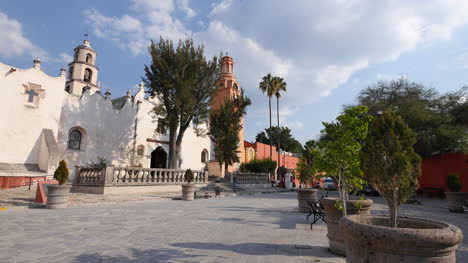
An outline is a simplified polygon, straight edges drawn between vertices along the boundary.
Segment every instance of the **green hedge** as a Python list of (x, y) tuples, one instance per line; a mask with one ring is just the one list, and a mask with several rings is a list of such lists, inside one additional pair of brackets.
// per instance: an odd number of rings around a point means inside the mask
[(274, 161), (267, 159), (263, 159), (265, 160), (252, 160), (248, 163), (242, 163), (240, 167), (240, 171), (242, 172), (263, 173), (269, 173), (273, 174), (276, 168), (276, 161)]

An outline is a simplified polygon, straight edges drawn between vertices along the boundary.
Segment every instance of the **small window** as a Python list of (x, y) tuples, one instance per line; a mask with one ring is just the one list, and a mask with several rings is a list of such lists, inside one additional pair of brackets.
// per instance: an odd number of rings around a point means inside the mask
[(225, 63), (225, 72), (228, 73), (229, 73), (229, 63)]
[(71, 68), (70, 66), (69, 73), (69, 77), (68, 75), (69, 80), (72, 80), (73, 78), (73, 69), (74, 71), (73, 65)]
[(92, 56), (89, 52), (86, 57), (86, 63), (91, 64), (92, 62)]
[(88, 68), (86, 70), (85, 68), (84, 79), (82, 79), (86, 82), (90, 82), (92, 78), (92, 70)]
[(166, 134), (166, 126), (163, 118), (158, 118), (157, 132), (161, 134)]
[(207, 163), (208, 161), (208, 152), (207, 150), (203, 150), (201, 153), (201, 162), (203, 163)]
[(144, 147), (143, 145), (139, 145), (137, 148), (137, 155), (139, 156), (143, 156), (144, 154)]
[(77, 150), (81, 149), (82, 143), (82, 133), (78, 130), (72, 130), (69, 135), (68, 148)]

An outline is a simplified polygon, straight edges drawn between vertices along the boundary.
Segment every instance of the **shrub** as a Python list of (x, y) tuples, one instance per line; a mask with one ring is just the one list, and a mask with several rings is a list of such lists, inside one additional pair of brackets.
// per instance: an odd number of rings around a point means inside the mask
[(451, 173), (447, 175), (446, 180), (446, 184), (448, 188), (449, 188), (451, 192), (457, 192), (461, 190), (462, 186), (462, 184), (460, 179), (457, 174)]
[(365, 177), (382, 196), (385, 200), (389, 208), (390, 222), (390, 226), (397, 227), (397, 222), (399, 206), (405, 202), (414, 192), (418, 185), (417, 177), (421, 175), (421, 159), (419, 155), (415, 153), (413, 146), (416, 142), (416, 137), (414, 133), (406, 124), (401, 117), (392, 112), (384, 112), (376, 117), (370, 125), (368, 136), (361, 151), (361, 164)]
[(265, 160), (251, 160), (250, 162), (241, 164), (240, 169), (241, 172), (262, 173), (268, 173), (273, 174), (276, 168), (276, 161), (274, 161), (267, 159), (263, 159)]
[(69, 174), (69, 170), (68, 170), (66, 161), (65, 160), (61, 160), (57, 169), (55, 170), (54, 175), (54, 179), (58, 181), (60, 185), (62, 185), (66, 183), (68, 179)]
[(97, 168), (102, 168), (107, 166), (111, 163), (105, 157), (97, 156), (95, 161), (88, 162), (88, 164), (90, 167)]
[(187, 169), (185, 172), (184, 176), (184, 180), (188, 183), (186, 184), (189, 184), (194, 181), (194, 175), (192, 171), (190, 170), (192, 169)]

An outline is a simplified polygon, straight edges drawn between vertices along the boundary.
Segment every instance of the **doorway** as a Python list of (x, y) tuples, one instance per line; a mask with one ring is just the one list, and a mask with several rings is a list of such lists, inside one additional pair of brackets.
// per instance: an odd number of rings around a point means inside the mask
[(151, 168), (167, 168), (167, 154), (165, 150), (160, 146), (159, 145), (151, 154)]

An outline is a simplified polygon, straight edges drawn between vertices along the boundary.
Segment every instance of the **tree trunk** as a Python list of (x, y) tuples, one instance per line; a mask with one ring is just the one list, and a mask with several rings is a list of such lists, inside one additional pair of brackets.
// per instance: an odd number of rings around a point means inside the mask
[(271, 107), (271, 97), (269, 97), (269, 124), (270, 132), (269, 136), (270, 152), (270, 160), (272, 160), (272, 137), (273, 133), (272, 128), (272, 124)]
[(281, 167), (280, 150), (280, 134), (279, 117), (279, 97), (277, 97), (277, 126), (278, 130), (277, 139), (277, 145), (278, 161), (278, 167)]
[(177, 163), (177, 156), (176, 137), (177, 126), (176, 128), (172, 128), (172, 126), (169, 130), (169, 153), (169, 157), (168, 168), (172, 169), (176, 169)]
[(390, 223), (390, 227), (397, 227), (397, 222), (398, 206), (394, 205), (389, 205), (389, 211)]
[(346, 189), (345, 184), (343, 179), (342, 186), (342, 190), (341, 188), (340, 193), (342, 201), (343, 214), (346, 218), (347, 214), (347, 207), (346, 200), (347, 202), (346, 193)]

